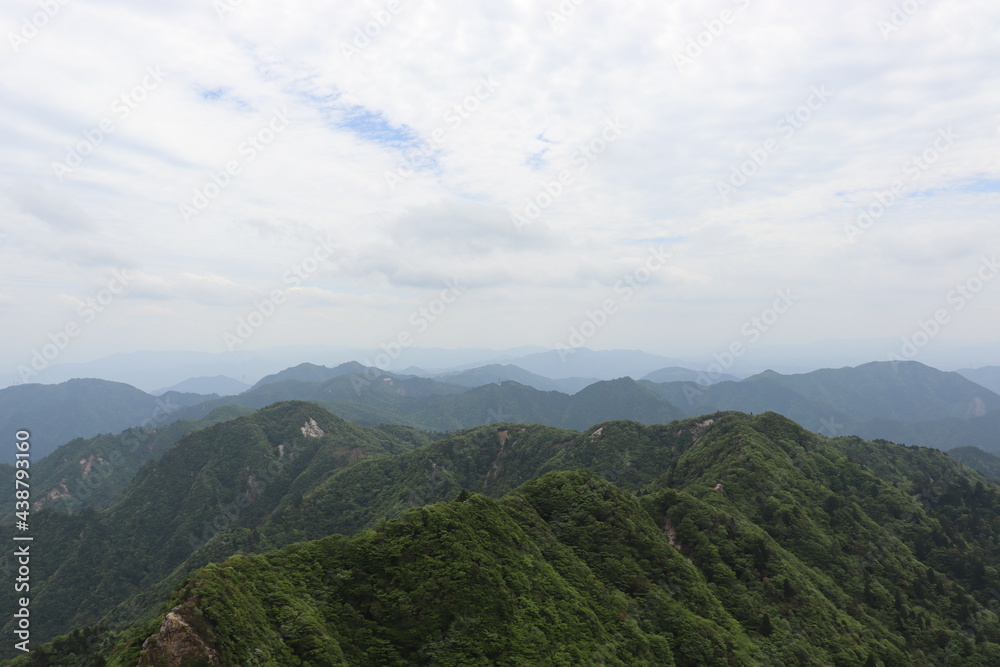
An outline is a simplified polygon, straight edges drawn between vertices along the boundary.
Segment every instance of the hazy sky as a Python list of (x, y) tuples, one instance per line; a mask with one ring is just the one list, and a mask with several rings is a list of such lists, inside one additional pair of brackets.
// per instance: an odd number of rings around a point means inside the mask
[(0, 5), (0, 134), (0, 313), (4, 374), (48, 348), (52, 364), (130, 350), (248, 350), (275, 345), (545, 347), (635, 348), (676, 357), (838, 339), (887, 339), (886, 356), (911, 341), (916, 360), (940, 345), (996, 341), (1000, 314), (1000, 231), (1000, 5), (990, 1), (642, 2), (265, 2), (261, 0), (7, 0)]

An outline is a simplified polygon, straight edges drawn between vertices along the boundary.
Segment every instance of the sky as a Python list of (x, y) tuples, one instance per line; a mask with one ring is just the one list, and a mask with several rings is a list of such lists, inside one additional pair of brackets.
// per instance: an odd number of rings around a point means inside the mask
[(0, 7), (0, 342), (0, 374), (35, 382), (45, 367), (137, 350), (186, 350), (222, 353), (298, 345), (403, 350), (420, 347), (639, 349), (676, 358), (736, 360), (754, 351), (862, 349), (871, 359), (933, 360), (942, 349), (976, 349), (974, 365), (1000, 364), (1000, 264), (1000, 5), (984, 0), (791, 3), (765, 0), (692, 2), (502, 1), (264, 2), (260, 0), (6, 0)]

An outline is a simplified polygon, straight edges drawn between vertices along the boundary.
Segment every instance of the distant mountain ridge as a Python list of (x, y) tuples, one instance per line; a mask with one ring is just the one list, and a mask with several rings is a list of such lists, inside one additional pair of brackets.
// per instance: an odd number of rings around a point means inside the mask
[(512, 359), (508, 362), (528, 371), (548, 378), (593, 377), (604, 380), (628, 376), (638, 378), (667, 366), (683, 366), (683, 362), (671, 358), (635, 350), (592, 350), (585, 348), (570, 348), (570, 349), (539, 352)]
[(198, 419), (209, 410), (228, 404), (257, 408), (282, 400), (305, 400), (317, 402), (364, 425), (385, 422), (397, 423), (433, 431), (445, 431), (510, 420), (539, 423), (568, 428), (580, 428), (598, 418), (631, 418), (646, 424), (679, 418), (681, 411), (658, 398), (655, 393), (628, 378), (594, 383), (573, 395), (552, 391), (544, 392), (513, 381), (487, 384), (471, 388), (427, 378), (400, 376), (370, 368), (357, 372), (345, 372), (355, 367), (344, 365), (335, 369), (296, 367), (295, 372), (281, 377), (319, 376), (332, 378), (322, 382), (308, 382), (295, 379), (265, 378), (255, 388), (235, 397), (226, 397), (195, 406), (178, 413), (180, 417)]
[(190, 378), (174, 385), (150, 393), (154, 395), (162, 395), (168, 392), (191, 393), (206, 395), (226, 396), (240, 394), (251, 386), (225, 375), (218, 375), (211, 377), (202, 377)]
[(356, 361), (344, 363), (332, 368), (306, 362), (267, 376), (258, 381), (251, 389), (256, 389), (269, 384), (274, 384), (291, 380), (310, 383), (321, 383), (345, 375), (364, 372), (366, 367)]
[[(127, 428), (147, 423), (151, 424), (164, 423), (170, 413), (189, 403), (184, 395), (172, 393), (161, 397), (155, 397), (126, 384), (94, 379), (75, 379), (56, 385), (26, 384), (0, 389), (0, 431), (12, 433), (24, 428), (32, 433), (32, 460), (38, 460), (77, 437), (91, 437), (101, 433), (117, 433)], [(13, 448), (5, 448), (0, 460), (10, 462), (14, 460)]]
[(1000, 394), (1000, 366), (990, 366), (976, 369), (961, 369), (956, 372), (960, 375), (987, 388), (996, 393)]
[(741, 378), (725, 373), (714, 373), (710, 375), (704, 372), (676, 366), (671, 366), (654, 371), (642, 377), (641, 380), (657, 383), (661, 383), (681, 381), (690, 382), (697, 382), (701, 384), (713, 384), (724, 381), (739, 381)]
[(543, 391), (557, 391), (567, 394), (574, 394), (587, 386), (599, 381), (597, 378), (549, 378), (525, 370), (513, 364), (493, 364), (461, 371), (454, 371), (430, 376), (437, 380), (469, 387), (477, 387), (495, 382), (512, 381)]
[(804, 374), (786, 375), (769, 372), (748, 378), (743, 382), (750, 383), (765, 377), (795, 391), (807, 399), (827, 404), (858, 421), (873, 419), (894, 419), (911, 422), (926, 421), (956, 417), (966, 418), (980, 416), (1000, 409), (1000, 396), (955, 373), (944, 372), (913, 361), (898, 362), (874, 362), (851, 368), (823, 369)]
[[(755, 412), (777, 411), (824, 435), (858, 434), (862, 436), (943, 448), (971, 445), (1000, 452), (996, 423), (1000, 418), (1000, 396), (956, 373), (946, 373), (915, 362), (875, 362), (852, 368), (826, 369), (791, 376), (768, 371), (740, 381), (723, 381), (711, 385), (688, 381), (657, 382), (619, 379), (593, 382), (575, 392), (544, 390), (502, 376), (476, 386), (469, 386), (500, 373), (542, 385), (572, 383), (578, 380), (551, 380), (510, 364), (483, 367), (436, 379), (392, 374), (349, 361), (331, 368), (306, 362), (260, 379), (252, 388), (233, 396), (210, 396), (172, 391), (157, 398), (124, 384), (98, 380), (75, 380), (59, 385), (21, 385), (0, 390), (0, 425), (9, 429), (36, 428), (38, 440), (34, 454), (38, 459), (74, 438), (114, 432), (143, 424), (163, 425), (177, 419), (198, 420), (226, 404), (255, 410), (281, 400), (315, 401), (359, 424), (394, 423), (441, 432), (509, 419), (580, 429), (588, 418), (630, 418), (645, 424), (720, 410)], [(684, 368), (659, 368), (651, 377), (684, 375)]]
[[(988, 449), (1000, 449), (1000, 436), (995, 432), (990, 435), (988, 426), (1000, 415), (1000, 396), (955, 373), (948, 373), (914, 362), (874, 362), (853, 368), (824, 369), (805, 374), (787, 375), (767, 371), (738, 382), (723, 382), (709, 386), (691, 382), (647, 383), (653, 391), (688, 414), (713, 410), (776, 411), (818, 432), (829, 436), (851, 434), (948, 449), (946, 444), (936, 444), (932, 438), (922, 437), (919, 433), (951, 433), (944, 441), (953, 446), (972, 444)], [(963, 438), (973, 438), (968, 442), (954, 443)]]

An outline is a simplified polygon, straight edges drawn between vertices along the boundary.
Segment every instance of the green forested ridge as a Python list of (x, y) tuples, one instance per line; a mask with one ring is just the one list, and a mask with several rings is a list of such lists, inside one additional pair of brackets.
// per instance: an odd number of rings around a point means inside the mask
[(874, 362), (853, 368), (825, 369), (798, 375), (784, 375), (769, 371), (739, 382), (727, 381), (709, 385), (694, 381), (656, 383), (625, 378), (595, 383), (572, 395), (551, 391), (541, 391), (510, 381), (484, 385), (471, 389), (439, 381), (387, 373), (349, 363), (334, 369), (305, 365), (271, 376), (240, 396), (210, 401), (178, 413), (190, 418), (200, 417), (208, 410), (229, 402), (255, 408), (283, 400), (314, 400), (354, 423), (394, 422), (430, 430), (453, 430), (501, 421), (539, 423), (580, 430), (603, 420), (627, 418), (649, 424), (724, 410), (751, 412), (777, 411), (811, 429), (829, 436), (852, 434), (945, 449), (972, 444), (988, 451), (999, 450), (1000, 396), (955, 373), (946, 373), (916, 362)]
[(1000, 481), (1000, 457), (982, 450), (976, 447), (966, 446), (948, 450), (948, 454), (970, 467), (980, 472), (991, 479)]
[(307, 381), (299, 377), (325, 377), (319, 371), (296, 368), (296, 372), (267, 378), (252, 389), (238, 396), (217, 399), (177, 412), (180, 417), (199, 418), (211, 409), (228, 404), (255, 408), (286, 400), (306, 400), (318, 403), (355, 423), (368, 424), (395, 422), (427, 430), (450, 431), (503, 421), (546, 424), (563, 428), (583, 429), (603, 420), (628, 418), (645, 423), (660, 423), (682, 417), (684, 413), (658, 396), (655, 392), (629, 378), (597, 382), (572, 395), (554, 391), (541, 391), (514, 381), (487, 384), (472, 388), (420, 377), (395, 375), (375, 369), (347, 372), (325, 369), (332, 377), (324, 381)]
[[(105, 434), (86, 439), (78, 437), (39, 461), (33, 461), (31, 469), (35, 511), (47, 506), (60, 511), (77, 512), (87, 508), (102, 509), (113, 503), (142, 466), (160, 457), (184, 435), (219, 422), (231, 420), (250, 411), (244, 408), (226, 406), (215, 410), (200, 421), (183, 420), (155, 428), (134, 427), (117, 434)], [(13, 521), (14, 490), (12, 486), (4, 489), (2, 505), (9, 512), (4, 520)]]
[(264, 377), (254, 384), (250, 389), (257, 389), (265, 385), (284, 382), (290, 380), (306, 382), (321, 383), (340, 376), (363, 371), (365, 367), (357, 362), (347, 362), (331, 368), (306, 362), (298, 365)]
[[(501, 421), (539, 423), (578, 430), (608, 419), (631, 419), (648, 424), (723, 410), (750, 412), (776, 411), (824, 435), (855, 434), (869, 439), (884, 438), (947, 450), (972, 445), (991, 451), (999, 450), (1000, 396), (954, 373), (945, 373), (915, 362), (876, 362), (852, 368), (826, 369), (798, 375), (783, 375), (769, 371), (740, 382), (720, 382), (709, 386), (697, 381), (655, 383), (644, 380), (637, 383), (628, 378), (596, 382), (571, 395), (557, 391), (543, 391), (511, 381), (465, 386), (421, 377), (391, 374), (353, 362), (330, 368), (306, 363), (267, 377), (241, 395), (216, 398), (172, 392), (157, 398), (124, 384), (99, 380), (74, 380), (57, 385), (24, 385), (0, 390), (0, 413), (10, 429), (31, 428), (35, 434), (34, 461), (76, 437), (115, 432), (143, 423), (157, 427), (175, 420), (200, 420), (224, 405), (255, 409), (288, 399), (317, 402), (349, 421), (360, 424), (396, 423), (426, 430), (448, 431)], [(514, 367), (494, 367), (515, 369), (513, 377), (543, 379)], [(484, 381), (491, 367), (483, 367), (470, 374)]]
[[(1000, 665), (1000, 625), (994, 611), (1000, 598), (998, 486), (938, 450), (815, 435), (777, 414), (722, 413), (654, 426), (618, 421), (599, 424), (582, 433), (535, 425), (505, 424), (474, 428), (426, 445), (412, 431), (355, 427), (307, 403), (286, 403), (188, 435), (159, 461), (143, 469), (118, 503), (104, 511), (64, 517), (44, 510), (36, 518), (39, 587), (33, 591), (39, 638), (104, 620), (114, 630), (79, 630), (16, 664), (86, 664), (98, 654), (110, 664), (154, 664), (165, 648), (212, 651), (221, 664), (697, 664)], [(275, 470), (265, 485), (253, 486), (270, 465)]]
[[(245, 547), (244, 526), (254, 526), (283, 499), (294, 496), (294, 482), (304, 486), (334, 469), (369, 455), (384, 455), (409, 450), (417, 443), (400, 435), (398, 426), (388, 430), (356, 427), (309, 403), (290, 403), (263, 409), (251, 415), (190, 433), (158, 460), (141, 469), (120, 499), (104, 512), (85, 511), (69, 516), (44, 509), (31, 515), (37, 555), (32, 561), (32, 603), (39, 619), (33, 627), (40, 639), (76, 626), (97, 622), (117, 605), (172, 576), (176, 567), (194, 568)], [(126, 619), (133, 614), (134, 605), (121, 611)], [(5, 599), (12, 604), (13, 591), (4, 591)], [(306, 436), (303, 427), (316, 427)]]
[[(794, 377), (765, 372), (744, 382), (723, 382), (707, 388), (692, 382), (657, 384), (623, 379), (593, 384), (572, 397), (558, 392), (543, 392), (512, 382), (485, 385), (471, 390), (432, 380), (381, 373), (354, 363), (331, 368), (304, 364), (265, 378), (244, 396), (209, 401), (183, 410), (177, 414), (217, 421), (220, 414), (236, 416), (228, 401), (243, 403), (242, 412), (268, 405), (287, 396), (318, 401), (349, 421), (362, 424), (403, 422), (440, 430), (452, 430), (501, 421), (539, 423), (578, 429), (609, 419), (631, 419), (645, 423), (663, 423), (683, 416), (719, 410), (778, 411), (828, 436), (854, 431), (863, 437), (880, 438), (887, 433), (902, 435), (905, 442), (949, 449), (971, 442), (980, 444), (997, 442), (999, 412), (972, 419), (954, 417), (915, 425), (883, 418), (860, 423), (835, 405), (851, 411), (865, 405), (863, 416), (885, 409), (887, 415), (930, 416), (968, 411), (970, 406), (990, 407), (990, 394), (957, 376), (917, 364), (870, 364), (853, 369), (825, 370)], [(185, 432), (199, 426), (186, 419), (186, 426), (166, 426), (143, 433), (140, 429), (70, 443), (36, 465), (35, 489), (42, 505), (56, 501), (67, 509), (104, 508), (117, 498), (140, 465), (157, 456)], [(149, 456), (135, 450), (134, 443), (154, 437)], [(919, 388), (897, 395), (897, 384), (903, 380)], [(891, 396), (874, 400), (882, 392)], [(684, 414), (673, 405), (685, 406)]]
[(708, 386), (694, 382), (643, 383), (665, 400), (681, 408), (688, 415), (723, 410), (753, 412), (776, 411), (813, 430), (830, 436), (852, 434), (872, 439), (881, 438), (947, 450), (962, 445), (974, 445), (990, 450), (1000, 449), (997, 425), (1000, 421), (1000, 396), (956, 373), (946, 373), (916, 362), (874, 362), (853, 368), (825, 369), (797, 375), (783, 375), (770, 370), (738, 382), (722, 382)]

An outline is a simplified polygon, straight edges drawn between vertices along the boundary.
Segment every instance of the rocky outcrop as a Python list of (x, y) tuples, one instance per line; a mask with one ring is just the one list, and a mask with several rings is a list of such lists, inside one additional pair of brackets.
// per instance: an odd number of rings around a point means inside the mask
[(310, 418), (300, 430), (305, 437), (321, 437), (325, 435), (324, 431), (319, 427), (314, 418)]
[(147, 638), (142, 647), (142, 652), (136, 667), (188, 667), (192, 666), (221, 667), (221, 662), (218, 656), (184, 617), (181, 607), (176, 607), (166, 614), (157, 633)]

